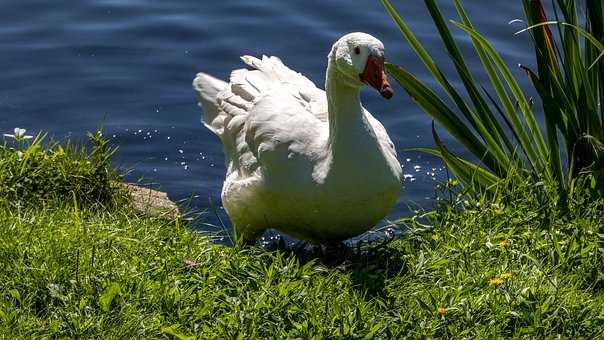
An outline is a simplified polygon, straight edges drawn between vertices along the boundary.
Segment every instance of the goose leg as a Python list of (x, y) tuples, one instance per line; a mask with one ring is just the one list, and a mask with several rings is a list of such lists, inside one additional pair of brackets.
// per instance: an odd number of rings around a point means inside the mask
[(238, 238), (243, 246), (248, 247), (254, 246), (255, 245), (257, 240), (264, 234), (265, 230), (266, 229), (259, 229), (261, 230), (256, 229), (254, 230), (239, 228), (237, 228), (238, 234)]

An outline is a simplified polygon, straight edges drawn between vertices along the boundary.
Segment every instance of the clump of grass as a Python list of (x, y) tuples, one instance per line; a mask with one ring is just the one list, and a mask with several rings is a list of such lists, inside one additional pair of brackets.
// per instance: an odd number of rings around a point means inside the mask
[[(21, 209), (0, 209), (0, 337), (13, 338), (43, 337), (136, 338), (247, 338), (274, 337), (309, 338), (496, 337), (600, 337), (604, 328), (604, 246), (604, 200), (569, 197), (569, 212), (563, 219), (555, 208), (543, 208), (531, 187), (520, 187), (499, 201), (485, 199), (464, 201), (454, 198), (430, 214), (430, 226), (407, 222), (410, 233), (402, 239), (371, 246), (365, 252), (331, 256), (306, 256), (285, 250), (217, 246), (178, 219), (170, 221), (136, 214), (126, 205), (117, 205), (110, 209), (89, 209), (70, 199), (72, 192), (54, 191), (66, 198), (49, 200), (43, 207), (27, 206)], [(82, 173), (90, 154), (62, 172), (66, 176)], [(0, 196), (0, 204), (7, 205), (12, 198)], [(38, 162), (38, 167), (55, 167), (49, 162)], [(6, 182), (0, 182), (0, 190), (7, 191)], [(46, 168), (32, 170), (53, 173)], [(29, 191), (39, 187), (30, 183)]]
[(82, 205), (95, 205), (112, 206), (117, 198), (124, 199), (125, 195), (118, 195), (119, 188), (114, 185), (120, 178), (119, 173), (111, 167), (111, 158), (116, 149), (110, 147), (107, 140), (103, 138), (101, 132), (88, 133), (89, 145), (75, 145), (69, 142), (62, 143), (56, 142), (45, 142), (44, 136), (37, 136), (30, 144), (23, 141), (10, 142), (6, 139), (0, 147), (0, 197), (5, 197), (4, 205), (43, 205), (52, 200), (74, 200)]

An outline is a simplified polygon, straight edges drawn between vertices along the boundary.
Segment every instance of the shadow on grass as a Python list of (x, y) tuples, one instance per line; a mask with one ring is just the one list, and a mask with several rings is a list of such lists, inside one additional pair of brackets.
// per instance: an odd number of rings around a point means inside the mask
[(405, 258), (408, 254), (393, 244), (399, 237), (369, 242), (358, 241), (350, 246), (342, 243), (329, 247), (313, 245), (305, 241), (299, 241), (288, 245), (281, 240), (269, 243), (263, 247), (268, 252), (280, 252), (297, 258), (303, 264), (313, 261), (330, 269), (336, 269), (350, 273), (350, 277), (354, 287), (365, 292), (370, 296), (380, 296), (384, 294), (385, 283), (389, 278), (406, 273), (409, 269)]

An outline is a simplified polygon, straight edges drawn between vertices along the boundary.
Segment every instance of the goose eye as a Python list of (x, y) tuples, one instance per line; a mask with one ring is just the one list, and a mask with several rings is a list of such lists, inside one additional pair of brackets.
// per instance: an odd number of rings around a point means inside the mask
[(360, 47), (356, 46), (355, 48), (354, 46), (354, 53), (358, 55), (361, 53)]

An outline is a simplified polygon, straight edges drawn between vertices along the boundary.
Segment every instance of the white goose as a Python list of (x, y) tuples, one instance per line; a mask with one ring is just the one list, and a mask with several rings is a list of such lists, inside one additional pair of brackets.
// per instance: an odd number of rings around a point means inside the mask
[(199, 73), (193, 83), (203, 110), (203, 121), (206, 127), (219, 136), (223, 144), (227, 170), (222, 192), (222, 202), (232, 222), (246, 241), (253, 241), (268, 228), (275, 228), (297, 238), (322, 243), (337, 242), (365, 232), (385, 216), (400, 194), (402, 172), (393, 144), (383, 126), (360, 104), (360, 89), (365, 83), (375, 88), (386, 98), (391, 98), (393, 94), (384, 71), (384, 46), (379, 40), (365, 33), (351, 33), (341, 38), (333, 45), (328, 62), (325, 91), (318, 88), (306, 77), (289, 69), (278, 58), (263, 56), (262, 60), (246, 55), (241, 59), (255, 70), (240, 69), (232, 72), (229, 84), (204, 73)]

